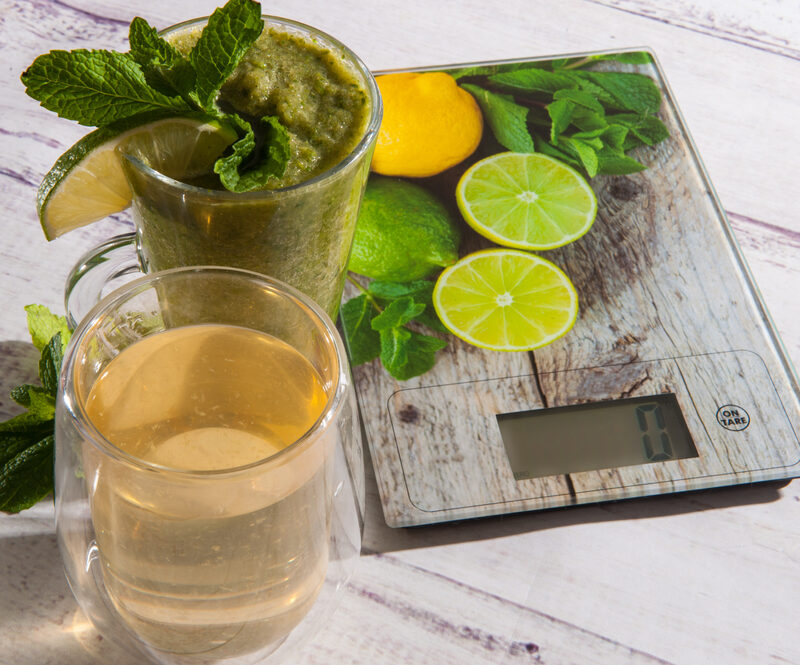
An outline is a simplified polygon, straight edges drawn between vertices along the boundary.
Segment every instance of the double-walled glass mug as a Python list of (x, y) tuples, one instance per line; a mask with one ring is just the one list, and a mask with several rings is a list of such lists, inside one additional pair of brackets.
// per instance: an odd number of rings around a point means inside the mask
[[(238, 193), (186, 184), (158, 171), (152, 160), (139, 153), (121, 151), (125, 176), (132, 195), (132, 214), (136, 232), (118, 237), (86, 253), (70, 277), (68, 312), (85, 312), (91, 304), (80, 286), (91, 281), (109, 282), (109, 275), (150, 272), (190, 265), (225, 265), (251, 270), (285, 281), (315, 300), (334, 320), (338, 309), (359, 209), (382, 116), (381, 94), (369, 69), (351, 50), (334, 38), (314, 28), (287, 19), (265, 16), (265, 28), (296, 36), (328, 51), (334, 64), (347, 72), (363, 93), (366, 106), (360, 135), (355, 137), (354, 147), (330, 168), (305, 181), (278, 189)], [(178, 24), (160, 33), (167, 38), (203, 28), (205, 18)], [(319, 112), (331, 119), (342, 109), (322, 107)], [(291, 110), (297, 117), (309, 112), (304, 108)]]
[(100, 301), (79, 324), (65, 352), (57, 401), (55, 473), (56, 528), (67, 577), (80, 606), (103, 635), (127, 645), (135, 645), (156, 664), (246, 664), (282, 662), (317, 631), (332, 612), (359, 557), (363, 522), (363, 463), (358, 418), (344, 347), (332, 322), (316, 303), (286, 284), (252, 272), (222, 267), (189, 267), (149, 274), (122, 286)]

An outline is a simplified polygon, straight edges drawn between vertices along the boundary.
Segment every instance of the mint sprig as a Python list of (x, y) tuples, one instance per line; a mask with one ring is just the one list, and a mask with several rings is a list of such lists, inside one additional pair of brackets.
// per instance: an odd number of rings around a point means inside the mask
[(425, 373), (435, 365), (435, 353), (445, 347), (447, 342), (439, 338), (419, 332), (408, 324), (420, 324), (441, 332), (445, 332), (434, 311), (431, 301), (433, 282), (420, 280), (404, 283), (373, 281), (367, 288), (350, 278), (363, 293), (342, 304), (340, 315), (352, 365), (357, 366), (379, 358), (385, 369), (394, 377), (400, 380), (406, 380)]
[(578, 59), (560, 59), (542, 63), (514, 64), (505, 72), (492, 65), (483, 69), (473, 68), (459, 78), (460, 85), (474, 96), (480, 106), (496, 140), (507, 149), (518, 152), (541, 152), (566, 162), (591, 177), (600, 174), (626, 174), (644, 170), (646, 166), (628, 154), (641, 145), (651, 146), (667, 138), (670, 134), (657, 115), (661, 102), (661, 93), (651, 77), (635, 72), (594, 71), (585, 69), (598, 61), (611, 60), (635, 64), (650, 63), (650, 55), (644, 52), (622, 54), (591, 56)]
[(78, 49), (73, 51), (54, 50), (38, 57), (22, 75), (21, 80), (26, 86), (27, 94), (40, 102), (43, 107), (56, 113), (61, 117), (75, 121), (82, 125), (100, 127), (135, 115), (161, 113), (165, 116), (181, 114), (191, 110), (181, 98), (166, 96), (149, 85), (139, 65), (130, 55), (111, 51)]
[(209, 111), (214, 109), (217, 94), (225, 81), (234, 71), (244, 55), (263, 30), (260, 4), (249, 0), (230, 0), (225, 6), (214, 11), (196, 44), (188, 56), (197, 76), (195, 91), (199, 102), (202, 108)]
[(53, 315), (42, 305), (30, 305), (25, 308), (27, 312), (29, 330), (34, 344), (41, 352), (39, 364), (40, 386), (24, 384), (11, 391), (11, 398), (28, 410), (0, 424), (0, 511), (14, 513), (30, 507), (53, 490), (53, 467), (55, 412), (55, 402), (63, 353), (71, 335), (65, 318)]
[(102, 50), (55, 50), (39, 56), (21, 76), (28, 95), (40, 102), (43, 107), (80, 124), (101, 128), (126, 120), (149, 122), (160, 118), (201, 114), (222, 123), (235, 130), (240, 138), (215, 166), (223, 186), (233, 191), (240, 192), (263, 188), (272, 178), (283, 174), (290, 155), (288, 133), (276, 117), (266, 118), (253, 125), (236, 114), (229, 113), (219, 108), (217, 98), (224, 83), (263, 30), (260, 4), (252, 0), (231, 0), (212, 14), (192, 50), (185, 56), (159, 35), (157, 30), (140, 17), (133, 19), (129, 32), (130, 51), (126, 53)]

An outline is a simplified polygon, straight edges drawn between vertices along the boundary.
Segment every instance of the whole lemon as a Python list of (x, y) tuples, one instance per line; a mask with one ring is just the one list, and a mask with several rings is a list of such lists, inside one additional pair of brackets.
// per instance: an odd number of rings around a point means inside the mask
[(348, 269), (354, 272), (374, 279), (404, 282), (424, 278), (457, 260), (461, 236), (459, 228), (444, 205), (427, 190), (409, 181), (372, 175), (368, 181), (356, 227)]
[(437, 174), (461, 162), (474, 152), (482, 136), (483, 120), (480, 108), (470, 93), (459, 87), (453, 77), (443, 72), (389, 74), (376, 77), (383, 101), (383, 118), (372, 162), (372, 169), (377, 173), (396, 176), (425, 177)]

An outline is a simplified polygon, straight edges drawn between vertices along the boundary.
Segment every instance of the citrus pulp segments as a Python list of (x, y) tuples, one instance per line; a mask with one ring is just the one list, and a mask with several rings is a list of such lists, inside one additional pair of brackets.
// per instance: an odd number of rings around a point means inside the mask
[(596, 197), (590, 186), (578, 172), (560, 161), (538, 153), (515, 153), (507, 152), (490, 156), (476, 163), (466, 171), (458, 183), (456, 197), (460, 211), (470, 226), (480, 234), (498, 244), (521, 249), (542, 250), (557, 248), (580, 238), (592, 227), (597, 211)]
[(567, 276), (554, 264), (534, 254), (511, 249), (493, 249), (476, 252), (465, 257), (442, 272), (437, 281), (433, 293), (434, 307), (443, 324), (456, 336), (478, 347), (500, 351), (526, 351), (544, 346), (564, 335), (573, 325), (577, 317), (578, 307), (577, 292)]
[(40, 185), (37, 198), (39, 217), (46, 237), (51, 240), (71, 230), (88, 224), (125, 209), (131, 203), (131, 192), (124, 174), (118, 148), (122, 147), (161, 172), (174, 178), (180, 178), (210, 170), (215, 160), (236, 137), (235, 133), (221, 128), (217, 123), (190, 118), (169, 118), (126, 129), (122, 127), (106, 127), (94, 131), (84, 137), (63, 154), (47, 174)]

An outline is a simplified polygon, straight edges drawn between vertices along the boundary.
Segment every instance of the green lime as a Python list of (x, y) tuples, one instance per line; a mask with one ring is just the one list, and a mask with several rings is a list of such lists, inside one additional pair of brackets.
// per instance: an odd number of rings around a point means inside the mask
[(577, 292), (567, 276), (554, 264), (536, 255), (512, 249), (490, 249), (469, 254), (441, 273), (433, 290), (433, 306), (443, 324), (456, 336), (476, 346), (497, 351), (522, 351), (535, 349), (550, 343), (562, 336), (574, 325), (578, 310)]
[(597, 210), (596, 197), (585, 179), (576, 171), (562, 162), (543, 154), (506, 152), (491, 156), (476, 163), (466, 171), (458, 183), (456, 194), (458, 206), (467, 223), (482, 235), (500, 245), (531, 250), (543, 250), (557, 248), (578, 239), (587, 232), (594, 222)]
[(45, 177), (38, 190), (37, 205), (40, 220), (46, 237), (50, 240), (70, 231), (125, 209), (131, 203), (131, 192), (124, 175), (118, 148), (138, 157), (160, 172), (174, 178), (191, 177), (210, 171), (216, 159), (237, 137), (234, 131), (221, 127), (218, 122), (199, 118), (184, 117), (163, 119), (139, 125), (124, 123), (97, 129), (84, 137), (61, 156)]
[(460, 231), (444, 205), (428, 191), (420, 186), (403, 180), (372, 175), (368, 181), (357, 224), (348, 269), (354, 272), (374, 279), (405, 282), (426, 277), (442, 267), (453, 264), (458, 258)]

